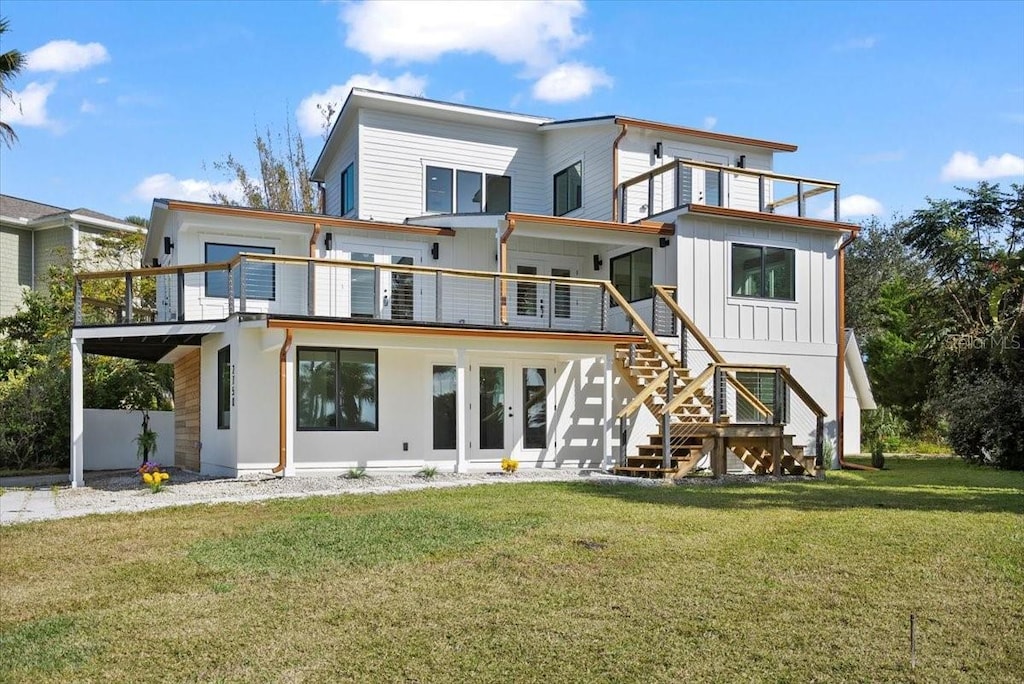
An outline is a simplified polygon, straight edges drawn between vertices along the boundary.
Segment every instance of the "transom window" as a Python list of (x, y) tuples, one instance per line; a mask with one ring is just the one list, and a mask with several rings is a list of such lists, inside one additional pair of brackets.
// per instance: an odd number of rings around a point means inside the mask
[(553, 179), (554, 193), (554, 215), (561, 216), (582, 207), (582, 161), (578, 162), (555, 174)]
[(376, 349), (328, 348), (297, 348), (297, 426), (299, 430), (340, 431), (376, 431), (378, 427), (378, 358)]
[(340, 203), (340, 214), (344, 216), (353, 210), (355, 206), (355, 174), (354, 163), (350, 163), (341, 174), (340, 185), (341, 190)]
[(425, 208), (427, 212), (448, 213), (456, 212), (461, 214), (470, 213), (502, 214), (511, 210), (511, 177), (507, 176), (435, 166), (426, 166)]
[(610, 259), (610, 278), (612, 283), (628, 302), (633, 302), (651, 298), (652, 294), (653, 272), (653, 248), (642, 248)]
[[(244, 276), (247, 299), (275, 300), (276, 280), (275, 265), (270, 263), (247, 262), (244, 275), (236, 268), (233, 277), (233, 295), (237, 298), (241, 296), (241, 285)], [(205, 263), (215, 263), (229, 261), (242, 252), (271, 255), (275, 254), (275, 248), (233, 244), (205, 243)], [(207, 297), (228, 298), (227, 271), (212, 271), (205, 274), (205, 288)]]
[(795, 250), (782, 248), (740, 244), (732, 244), (732, 286), (731, 291), (733, 296), (775, 299), (791, 301), (795, 300)]

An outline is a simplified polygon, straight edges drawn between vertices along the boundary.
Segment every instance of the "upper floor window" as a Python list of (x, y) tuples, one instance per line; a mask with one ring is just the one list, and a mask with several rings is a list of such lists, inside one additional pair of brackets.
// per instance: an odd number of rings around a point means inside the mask
[[(241, 286), (244, 278), (246, 289), (246, 297), (250, 299), (275, 300), (276, 276), (274, 263), (248, 262), (243, 273), (237, 267), (233, 275), (233, 295), (237, 298), (241, 296)], [(229, 261), (242, 252), (271, 255), (275, 254), (275, 248), (232, 244), (205, 243), (205, 263), (215, 263)], [(205, 288), (207, 297), (228, 298), (227, 271), (210, 271), (205, 274)]]
[(582, 162), (579, 161), (554, 175), (553, 185), (554, 189), (554, 215), (561, 216), (582, 207)]
[(427, 212), (448, 213), (463, 213), (477, 213), (502, 214), (511, 210), (511, 177), (435, 166), (426, 166), (425, 208)]
[(610, 261), (610, 278), (613, 285), (629, 303), (651, 298), (652, 294), (653, 272), (653, 248), (642, 248), (631, 252), (614, 257)]
[(795, 297), (795, 250), (782, 248), (739, 244), (732, 244), (732, 285), (731, 292), (733, 296), (754, 297), (794, 301)]
[(353, 210), (355, 206), (355, 174), (354, 163), (350, 163), (344, 170), (341, 175), (340, 184), (340, 215), (344, 216)]

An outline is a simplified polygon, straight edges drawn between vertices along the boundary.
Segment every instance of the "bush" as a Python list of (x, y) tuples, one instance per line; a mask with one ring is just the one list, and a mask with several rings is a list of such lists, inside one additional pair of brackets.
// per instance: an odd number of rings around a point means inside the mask
[(874, 449), (874, 445), (879, 444), (884, 451), (894, 452), (899, 449), (902, 437), (908, 432), (908, 423), (888, 408), (883, 406), (875, 410), (866, 412), (862, 428), (862, 437), (865, 442), (872, 445), (872, 453)]
[(884, 468), (885, 461), (883, 449), (881, 442), (875, 442), (872, 448), (871, 455), (871, 466), (880, 470)]
[(986, 464), (1008, 469), (1024, 470), (1024, 394), (1012, 379), (1005, 375), (988, 372), (981, 375), (972, 382), (964, 383), (956, 393), (950, 393), (948, 442), (954, 453), (971, 462)]

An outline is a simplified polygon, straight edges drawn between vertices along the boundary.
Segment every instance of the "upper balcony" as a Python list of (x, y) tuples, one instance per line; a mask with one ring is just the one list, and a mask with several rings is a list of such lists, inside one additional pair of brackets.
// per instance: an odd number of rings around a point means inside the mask
[(643, 320), (609, 281), (415, 266), (403, 263), (374, 263), (249, 253), (243, 253), (226, 262), (76, 274), (75, 287), (75, 327), (117, 326), (223, 321), (231, 316), (318, 320), (343, 324), (427, 328), (452, 328), (515, 331), (540, 334), (647, 335), (672, 325), (664, 309), (652, 312), (652, 320)]
[(840, 222), (839, 183), (776, 173), (769, 171), (725, 166), (702, 162), (677, 159), (620, 183), (618, 190), (619, 221), (631, 223), (675, 211), (687, 205), (699, 205), (744, 211), (833, 222)]

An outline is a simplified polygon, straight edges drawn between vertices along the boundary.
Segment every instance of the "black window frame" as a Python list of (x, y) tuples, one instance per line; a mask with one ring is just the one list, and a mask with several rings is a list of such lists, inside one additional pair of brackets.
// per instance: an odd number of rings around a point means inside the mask
[[(340, 192), (339, 215), (343, 217), (355, 209), (355, 167), (353, 161), (341, 172), (340, 183)], [(351, 192), (347, 186), (350, 181), (352, 185)]]
[[(628, 303), (632, 303), (644, 301), (653, 298), (654, 273), (653, 260), (653, 248), (649, 247), (642, 247), (637, 249), (609, 258), (609, 280)], [(633, 262), (636, 255), (645, 252), (650, 255), (651, 285), (651, 289), (643, 296), (634, 296), (632, 284), (632, 275), (634, 271)], [(630, 264), (630, 278), (631, 282), (628, 294), (619, 289), (615, 284), (615, 264), (624, 259), (628, 259)], [(610, 305), (617, 308), (618, 304), (613, 297)]]
[[(502, 215), (512, 210), (512, 176), (507, 174), (498, 174), (451, 166), (442, 166), (428, 163), (424, 168), (424, 211), (429, 214), (488, 215)], [(429, 169), (450, 173), (451, 196), (448, 203), (449, 209), (445, 211), (430, 208), (428, 198)], [(458, 179), (460, 174), (473, 175), (479, 178), (481, 199), (479, 211), (459, 211)], [(499, 209), (492, 207), (492, 199), (488, 189), (492, 181), (503, 180), (507, 182), (508, 208)]]
[[(295, 430), (301, 432), (380, 432), (380, 373), (379, 350), (375, 348), (347, 347), (302, 346), (296, 348), (295, 377)], [(334, 385), (335, 405), (334, 426), (314, 426), (304, 427), (300, 425), (300, 406), (301, 392), (299, 391), (301, 358), (301, 353), (308, 352), (332, 352), (335, 356), (335, 380)], [(373, 402), (376, 409), (373, 427), (346, 427), (341, 425), (341, 383), (339, 379), (339, 372), (343, 362), (342, 353), (347, 352), (372, 352), (373, 356), (374, 376), (374, 395)]]
[[(436, 451), (450, 451), (457, 449), (458, 432), (457, 409), (459, 401), (457, 379), (457, 367), (452, 364), (432, 363), (431, 368), (431, 394), (432, 398), (431, 415), (432, 437), (432, 448)], [(440, 396), (436, 393), (436, 384), (439, 370), (445, 373), (450, 372), (456, 373), (456, 380), (451, 399), (452, 403), (451, 427), (450, 442), (442, 440), (441, 437), (446, 435), (439, 434), (438, 427), (439, 420), (438, 405)]]
[[(582, 207), (582, 159), (554, 174), (553, 179), (553, 200), (552, 211), (554, 216), (563, 216), (572, 212)], [(565, 195), (564, 199), (566, 208), (562, 211), (559, 211), (559, 181), (561, 176), (565, 176)], [(569, 181), (569, 172), (578, 167), (577, 175), (579, 180), (576, 188), (575, 197), (571, 197), (571, 187)]]
[[(227, 299), (227, 272), (212, 273), (208, 271), (204, 273), (204, 297)], [(247, 252), (272, 256), (276, 254), (276, 248), (251, 245), (244, 245), (228, 243), (204, 242), (204, 263), (217, 263), (210, 261), (209, 251), (210, 247), (220, 247), (237, 248), (236, 253)], [(272, 264), (250, 264), (246, 268), (269, 268), (270, 274), (270, 297), (262, 296), (256, 292), (252, 292), (247, 289), (246, 298), (250, 300), (271, 301), (276, 301), (276, 266)], [(212, 274), (217, 277), (224, 276), (224, 293), (220, 295), (219, 291), (211, 293), (210, 278)], [(233, 294), (235, 298), (240, 298), (241, 279), (236, 276), (233, 287), (239, 291)], [(228, 261), (235, 256), (231, 256), (221, 261)]]
[[(750, 299), (764, 299), (776, 301), (796, 302), (796, 250), (791, 248), (735, 242), (731, 243), (730, 254), (729, 292), (731, 297)], [(758, 280), (758, 292), (754, 294), (747, 294), (736, 291), (735, 252), (737, 248), (760, 250), (760, 270)], [(768, 250), (790, 254), (789, 258), (784, 258), (784, 262), (793, 264), (789, 274), (789, 290), (793, 296), (785, 297), (772, 295), (767, 292)]]
[(231, 354), (231, 345), (229, 344), (218, 350), (217, 363), (217, 429), (231, 429), (231, 383), (232, 377)]

